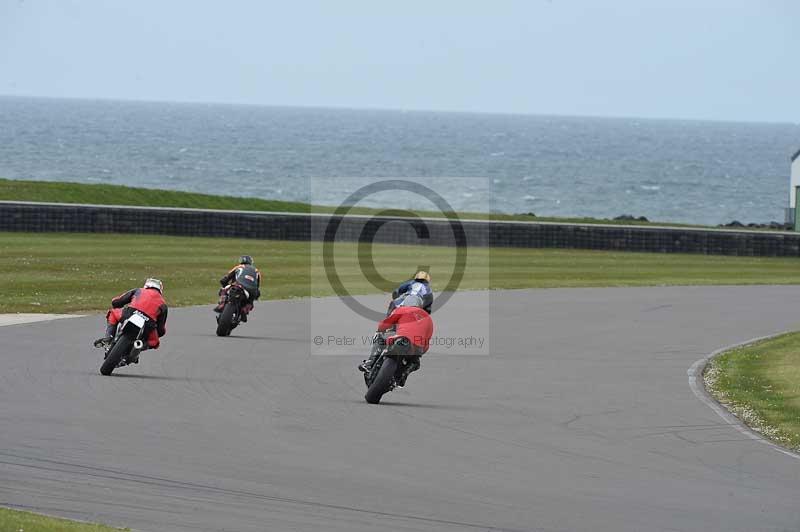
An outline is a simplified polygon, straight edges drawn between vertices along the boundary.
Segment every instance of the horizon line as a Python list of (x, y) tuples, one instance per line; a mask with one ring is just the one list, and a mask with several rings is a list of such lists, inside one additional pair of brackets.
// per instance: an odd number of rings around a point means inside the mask
[(138, 103), (196, 105), (301, 109), (312, 109), (342, 111), (371, 111), (401, 113), (434, 113), (524, 117), (545, 117), (579, 119), (632, 120), (716, 123), (762, 125), (787, 125), (800, 127), (800, 123), (789, 120), (783, 121), (708, 118), (691, 118), (652, 116), (634, 116), (587, 114), (564, 114), (537, 112), (485, 111), (449, 109), (432, 109), (371, 106), (357, 107), (346, 105), (280, 104), (245, 102), (230, 102), (207, 100), (180, 100), (82, 96), (59, 96), (0, 93), (0, 98), (22, 98), (48, 100), (64, 100), (73, 101)]

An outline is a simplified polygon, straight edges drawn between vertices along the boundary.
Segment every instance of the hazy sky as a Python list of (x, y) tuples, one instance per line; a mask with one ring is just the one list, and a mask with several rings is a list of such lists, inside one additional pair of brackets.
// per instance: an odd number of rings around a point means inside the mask
[(800, 2), (796, 0), (473, 0), (405, 0), (401, 2), (330, 0), (265, 1), (141, 0), (0, 0), (0, 94), (300, 105), (617, 116), (633, 116), (800, 122)]

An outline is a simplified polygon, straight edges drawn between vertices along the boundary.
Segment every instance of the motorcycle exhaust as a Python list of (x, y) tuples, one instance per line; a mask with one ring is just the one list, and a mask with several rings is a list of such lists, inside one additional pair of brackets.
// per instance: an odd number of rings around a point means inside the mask
[(140, 339), (136, 339), (133, 345), (134, 349), (141, 351), (144, 346), (143, 341)]

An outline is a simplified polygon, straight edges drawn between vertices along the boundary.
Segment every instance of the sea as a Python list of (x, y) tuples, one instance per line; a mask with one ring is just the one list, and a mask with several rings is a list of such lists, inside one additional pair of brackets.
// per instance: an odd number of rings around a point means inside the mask
[[(800, 123), (755, 123), (384, 110), (283, 107), (245, 105), (0, 97), (0, 178), (113, 184), (338, 205), (352, 193), (356, 182), (411, 177), (441, 193), (453, 209), (472, 212), (533, 213), (538, 216), (613, 218), (622, 215), (643, 216), (656, 221), (717, 225), (735, 220), (745, 223), (783, 222), (788, 200), (791, 155), (800, 148)], [(423, 200), (398, 193), (395, 207), (424, 209)], [(387, 206), (385, 195), (360, 202), (366, 206)]]

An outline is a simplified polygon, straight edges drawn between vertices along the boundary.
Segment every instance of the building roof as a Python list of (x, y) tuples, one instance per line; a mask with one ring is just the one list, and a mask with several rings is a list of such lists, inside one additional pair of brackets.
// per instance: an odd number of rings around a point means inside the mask
[(792, 155), (791, 160), (793, 163), (796, 159), (800, 158), (800, 149), (799, 149)]

